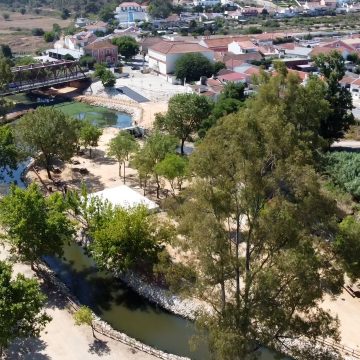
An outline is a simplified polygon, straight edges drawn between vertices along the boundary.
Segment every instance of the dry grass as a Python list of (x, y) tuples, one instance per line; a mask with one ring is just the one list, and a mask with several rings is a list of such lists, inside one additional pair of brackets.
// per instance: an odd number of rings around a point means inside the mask
[[(15, 12), (11, 12), (1, 9), (0, 10), (0, 32), (5, 31), (13, 30), (17, 28), (21, 28), (23, 30), (27, 30), (29, 31), (34, 28), (41, 28), (45, 31), (51, 30), (54, 23), (60, 24), (60, 27), (67, 27), (71, 23), (71, 19), (63, 20), (59, 17), (51, 16), (45, 16), (33, 14), (23, 14)], [(2, 13), (7, 13), (10, 15), (10, 19), (6, 21), (2, 18)]]
[[(45, 42), (42, 36), (32, 36), (30, 31), (34, 28), (41, 28), (45, 31), (52, 30), (53, 24), (56, 23), (61, 27), (66, 27), (71, 24), (71, 20), (63, 20), (59, 17), (56, 17), (56, 13), (52, 16), (48, 16), (32, 14), (26, 14), (22, 15), (21, 13), (11, 12), (4, 9), (0, 9), (0, 44), (8, 44), (14, 53), (34, 54), (36, 50), (42, 50), (51, 47), (52, 45)], [(9, 20), (5, 21), (1, 15), (7, 12), (10, 16)]]
[(42, 49), (51, 48), (52, 46), (51, 44), (47, 44), (42, 37), (37, 37), (29, 35), (19, 34), (14, 33), (10, 34), (0, 34), (0, 44), (8, 44), (11, 48), (13, 53), (28, 54), (34, 54), (38, 49)]

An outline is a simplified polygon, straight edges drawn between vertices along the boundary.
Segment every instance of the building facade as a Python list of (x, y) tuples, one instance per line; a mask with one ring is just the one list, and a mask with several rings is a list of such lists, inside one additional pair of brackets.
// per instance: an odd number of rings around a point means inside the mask
[(91, 56), (95, 58), (98, 63), (104, 63), (116, 65), (118, 60), (118, 47), (112, 44), (108, 41), (98, 41), (89, 45), (84, 48), (84, 53)]
[(127, 27), (135, 24), (137, 22), (146, 21), (150, 20), (146, 10), (146, 6), (142, 6), (135, 2), (125, 2), (116, 7), (115, 13), (115, 18), (119, 23), (120, 26), (125, 26)]

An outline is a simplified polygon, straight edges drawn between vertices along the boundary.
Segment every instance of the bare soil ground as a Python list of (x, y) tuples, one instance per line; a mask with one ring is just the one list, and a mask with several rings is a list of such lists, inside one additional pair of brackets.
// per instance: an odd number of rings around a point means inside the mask
[[(44, 40), (42, 36), (32, 36), (30, 32), (34, 28), (41, 28), (45, 31), (52, 30), (53, 24), (56, 23), (61, 27), (66, 27), (70, 25), (71, 21), (70, 19), (66, 20), (62, 20), (61, 18), (54, 16), (47, 16), (32, 14), (22, 14), (5, 10), (0, 8), (0, 44), (5, 44), (9, 45), (14, 53), (34, 54), (36, 50), (51, 47), (51, 44), (47, 44)], [(2, 16), (5, 12), (11, 16), (9, 20), (5, 21)]]
[[(71, 19), (63, 20), (59, 17), (51, 16), (47, 16), (32, 14), (31, 13), (22, 15), (23, 14), (15, 12), (11, 12), (1, 9), (0, 10), (1, 15), (0, 24), (0, 32), (4, 30), (13, 30), (16, 28), (20, 28), (23, 30), (30, 30), (34, 28), (41, 28), (45, 31), (51, 30), (54, 23), (58, 23), (60, 27), (67, 27), (71, 23)], [(10, 16), (9, 20), (4, 20), (2, 16), (3, 13), (8, 13)]]

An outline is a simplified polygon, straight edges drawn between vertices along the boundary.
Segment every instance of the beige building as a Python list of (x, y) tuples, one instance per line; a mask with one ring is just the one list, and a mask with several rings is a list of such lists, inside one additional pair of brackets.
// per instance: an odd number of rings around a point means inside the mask
[(156, 72), (160, 74), (165, 76), (173, 74), (175, 70), (175, 66), (176, 62), (179, 58), (185, 54), (192, 53), (198, 53), (204, 56), (212, 62), (214, 61), (214, 52), (207, 48), (195, 43), (191, 43), (171, 41), (161, 41), (149, 47), (148, 52), (149, 67)]

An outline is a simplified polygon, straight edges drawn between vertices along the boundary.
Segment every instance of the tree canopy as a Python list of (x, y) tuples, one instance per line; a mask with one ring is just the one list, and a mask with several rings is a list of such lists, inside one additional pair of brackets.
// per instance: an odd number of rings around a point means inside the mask
[(129, 210), (118, 207), (113, 210), (101, 225), (92, 234), (93, 241), (90, 246), (91, 252), (95, 260), (100, 267), (117, 272), (132, 269), (143, 270), (154, 264), (157, 260), (157, 254), (162, 248), (162, 244), (168, 240), (168, 233), (165, 227), (159, 224), (159, 220), (152, 215), (149, 215), (148, 211), (144, 206), (127, 209)]
[(187, 159), (176, 154), (168, 153), (162, 161), (161, 161), (155, 166), (155, 170), (158, 175), (162, 176), (169, 181), (172, 191), (173, 195), (175, 195), (175, 190), (177, 186), (179, 190), (181, 190), (182, 184), (187, 174), (187, 167), (188, 163)]
[(106, 66), (102, 64), (97, 64), (96, 63), (95, 68), (94, 76), (97, 77), (101, 80), (102, 84), (105, 88), (109, 88), (114, 86), (116, 82), (116, 78), (112, 71), (106, 68)]
[(207, 98), (196, 94), (177, 94), (170, 99), (167, 112), (165, 115), (159, 114), (157, 115), (155, 125), (159, 128), (167, 131), (172, 135), (178, 138), (181, 142), (181, 154), (184, 154), (184, 143), (192, 133), (198, 131), (203, 120), (209, 116), (212, 108), (212, 105)]
[(211, 77), (214, 73), (214, 66), (209, 59), (208, 59), (203, 55), (199, 53), (189, 53), (182, 56), (176, 61), (175, 68), (175, 74), (176, 78), (190, 82), (195, 81), (199, 81), (201, 76)]
[(86, 150), (89, 146), (89, 151), (90, 159), (92, 156), (92, 147), (97, 147), (98, 145), (98, 141), (103, 132), (102, 129), (101, 129), (94, 125), (90, 122), (87, 121), (81, 126), (80, 131), (80, 139), (81, 143), (85, 148)]
[[(18, 161), (20, 156), (19, 151), (16, 145), (11, 126), (0, 126), (0, 172), (3, 171), (11, 172), (12, 170), (16, 170)], [(1, 179), (1, 173), (0, 175), (0, 181)]]
[(118, 47), (119, 54), (125, 57), (125, 59), (129, 59), (138, 54), (139, 50), (139, 46), (135, 39), (133, 37), (129, 36), (122, 36), (120, 37), (115, 37), (112, 41), (112, 43)]
[(67, 116), (61, 111), (51, 107), (38, 107), (34, 112), (29, 112), (21, 118), (15, 129), (15, 133), (19, 144), (25, 152), (43, 162), (47, 171), (49, 177), (51, 180), (51, 173), (52, 163), (54, 159), (60, 159), (64, 161), (70, 160), (76, 151), (77, 135), (76, 128), (73, 119)]
[(335, 51), (329, 54), (321, 54), (316, 56), (314, 60), (320, 71), (320, 73), (324, 78), (327, 85), (327, 90), (325, 98), (329, 103), (331, 111), (329, 113), (321, 122), (320, 135), (328, 141), (329, 145), (334, 141), (343, 137), (345, 133), (354, 122), (354, 117), (352, 113), (353, 106), (352, 103), (352, 96), (349, 90), (341, 85), (340, 81), (345, 75), (345, 62), (342, 56), (339, 52)]
[(129, 159), (130, 154), (136, 152), (138, 145), (132, 135), (125, 131), (122, 131), (110, 141), (108, 147), (108, 155), (116, 158), (119, 164), (119, 178), (121, 175), (121, 164), (123, 164), (123, 180), (125, 185), (125, 161)]
[(163, 1), (159, 0), (151, 0), (149, 5), (148, 8), (148, 13), (154, 18), (167, 18), (171, 13), (172, 9), (172, 5), (170, 1), (168, 0)]
[(155, 130), (147, 139), (142, 149), (139, 150), (134, 156), (133, 163), (135, 167), (138, 171), (140, 182), (143, 186), (145, 191), (148, 179), (153, 176), (157, 185), (157, 196), (159, 199), (161, 185), (159, 175), (156, 171), (156, 165), (160, 162), (165, 159), (168, 154), (174, 153), (178, 142), (176, 138), (170, 135), (165, 134), (159, 131)]
[(338, 321), (319, 306), (319, 301), (326, 293), (340, 294), (343, 282), (343, 271), (336, 259), (337, 249), (333, 240), (337, 230), (334, 202), (323, 194), (314, 166), (316, 150), (321, 148), (320, 120), (329, 113), (329, 103), (324, 98), (326, 89), (320, 80), (314, 78), (302, 87), (297, 78), (285, 72), (277, 76), (262, 79), (257, 96), (246, 101), (246, 106), (236, 113), (226, 116), (210, 129), (190, 158), (190, 167), (195, 179), (191, 185), (177, 219), (182, 237), (179, 243), (184, 250), (191, 249), (192, 257), (183, 264), (196, 272), (196, 280), (187, 288), (214, 308), (211, 313), (204, 311), (197, 319), (197, 324), (208, 341), (212, 356), (219, 359), (243, 359), (255, 354), (261, 344), (274, 349), (282, 349), (286, 339), (286, 348), (292, 356), (302, 359), (325, 358), (326, 349), (319, 349), (320, 354), (314, 355), (314, 345), (319, 337), (338, 339)]
[(51, 319), (51, 318), (42, 311), (46, 301), (46, 297), (42, 293), (39, 285), (35, 279), (29, 279), (20, 274), (15, 277), (12, 276), (12, 266), (3, 261), (0, 261), (0, 353), (0, 358), (2, 358), (4, 350), (9, 346), (11, 342), (17, 338), (38, 337), (40, 332)]
[(65, 206), (62, 197), (58, 192), (46, 198), (41, 192), (36, 184), (32, 184), (26, 189), (21, 189), (12, 185), (9, 193), (0, 202), (0, 223), (3, 230), (5, 240), (10, 244), (12, 251), (22, 260), (30, 262), (32, 267), (43, 255), (61, 255), (64, 243), (72, 238), (74, 231), (72, 224), (64, 212)]

